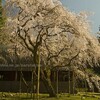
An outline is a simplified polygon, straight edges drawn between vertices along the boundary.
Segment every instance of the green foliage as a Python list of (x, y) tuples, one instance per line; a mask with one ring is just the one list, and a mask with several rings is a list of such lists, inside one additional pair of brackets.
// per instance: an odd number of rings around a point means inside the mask
[(92, 68), (88, 68), (87, 67), (86, 72), (90, 74), (94, 74), (94, 70)]
[(2, 4), (2, 0), (0, 0), (0, 30), (1, 30), (5, 23), (5, 19), (3, 15), (3, 9)]
[(9, 37), (7, 33), (8, 32), (6, 26), (5, 28), (6, 16), (3, 14), (4, 10), (4, 9), (2, 5), (2, 0), (0, 0), (0, 48), (3, 48), (1, 49), (5, 48), (5, 47), (8, 43), (9, 38), (7, 37)]

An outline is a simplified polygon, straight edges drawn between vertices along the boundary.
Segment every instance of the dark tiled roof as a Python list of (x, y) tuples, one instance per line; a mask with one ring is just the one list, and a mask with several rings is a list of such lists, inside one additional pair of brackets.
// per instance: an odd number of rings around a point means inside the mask
[(26, 71), (33, 71), (31, 70), (36, 67), (34, 66), (36, 65), (28, 64), (23, 65), (25, 64), (20, 65), (16, 64), (18, 65), (9, 64), (11, 65), (4, 64), (0, 64), (0, 71), (21, 71), (19, 70)]
[[(39, 67), (33, 64), (24, 64), (18, 65), (20, 64), (13, 65), (15, 64), (8, 64), (10, 65), (6, 64), (0, 64), (0, 71), (21, 71), (19, 70), (26, 71), (30, 71), (34, 70), (34, 68)], [(68, 71), (70, 69), (67, 67), (51, 67), (49, 68), (53, 71)], [(45, 68), (46, 67), (40, 66), (41, 68)]]

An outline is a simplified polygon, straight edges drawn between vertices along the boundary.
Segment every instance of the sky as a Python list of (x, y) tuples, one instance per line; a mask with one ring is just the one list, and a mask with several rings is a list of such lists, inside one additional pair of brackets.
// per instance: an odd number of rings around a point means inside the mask
[(95, 34), (99, 31), (100, 19), (100, 0), (60, 0), (65, 7), (66, 7), (71, 11), (78, 13), (82, 11), (86, 11), (91, 13), (90, 17), (89, 15), (89, 19), (91, 22), (91, 27), (93, 34)]

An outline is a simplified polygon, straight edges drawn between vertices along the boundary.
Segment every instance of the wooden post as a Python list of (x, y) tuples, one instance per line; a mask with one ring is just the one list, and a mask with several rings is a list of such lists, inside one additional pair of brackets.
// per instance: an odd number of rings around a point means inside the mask
[(84, 75), (85, 73), (85, 93), (87, 96), (87, 83), (86, 79), (87, 79), (86, 73), (86, 69)]
[(40, 49), (39, 51), (39, 55), (38, 68), (38, 73), (37, 86), (37, 100), (39, 100), (39, 95), (40, 83)]
[(19, 86), (20, 84), (19, 89), (20, 94), (22, 90), (22, 80), (21, 69), (20, 71), (20, 82)]
[(17, 72), (16, 70), (15, 73), (15, 81), (17, 81), (17, 76), (18, 78)]
[(33, 98), (33, 79), (34, 81), (33, 77), (34, 71), (32, 69), (31, 78), (31, 98)]
[(72, 88), (73, 92), (73, 96), (74, 94), (74, 69), (72, 72), (72, 77), (73, 81), (72, 79), (73, 83), (73, 90)]
[(56, 74), (57, 78), (56, 83), (56, 88), (57, 96), (58, 98), (58, 68), (57, 71), (57, 76)]
[(70, 67), (69, 70), (69, 74), (68, 72), (69, 76), (68, 74), (69, 78), (69, 96), (70, 94)]

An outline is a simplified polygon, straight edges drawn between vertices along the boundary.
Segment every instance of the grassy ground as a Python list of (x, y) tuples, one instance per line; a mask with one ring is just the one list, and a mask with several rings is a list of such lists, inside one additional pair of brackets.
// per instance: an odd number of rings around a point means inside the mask
[[(100, 100), (100, 94), (94, 93), (78, 93), (77, 95), (73, 95), (63, 94), (59, 94), (58, 97), (54, 98), (48, 98), (50, 97), (46, 94), (40, 94), (39, 96), (39, 100)], [(32, 99), (31, 96), (31, 94), (27, 94), (25, 93), (21, 94), (17, 93), (0, 93), (0, 100), (37, 100), (36, 95), (33, 96), (36, 97)]]

